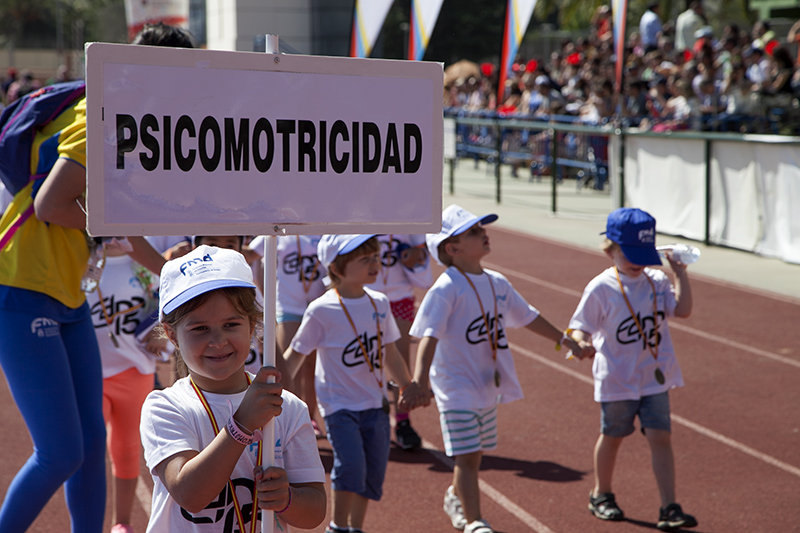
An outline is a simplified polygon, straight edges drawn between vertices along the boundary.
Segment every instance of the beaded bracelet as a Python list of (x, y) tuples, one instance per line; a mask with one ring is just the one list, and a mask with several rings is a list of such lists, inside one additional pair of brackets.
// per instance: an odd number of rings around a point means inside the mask
[(556, 344), (555, 349), (558, 352), (561, 348), (563, 341), (567, 339), (574, 340), (571, 336), (571, 333), (574, 331), (571, 327), (563, 332), (562, 337)]
[(279, 511), (274, 511), (278, 514), (281, 514), (286, 511), (287, 511), (290, 506), (292, 502), (292, 493), (291, 486), (289, 486), (288, 489), (289, 496), (287, 505), (281, 510)]

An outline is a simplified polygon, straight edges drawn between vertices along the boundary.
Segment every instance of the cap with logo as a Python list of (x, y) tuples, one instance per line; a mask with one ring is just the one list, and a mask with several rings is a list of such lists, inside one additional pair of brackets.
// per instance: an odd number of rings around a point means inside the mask
[(618, 244), (626, 258), (632, 263), (638, 265), (661, 265), (661, 260), (655, 247), (656, 233), (656, 221), (649, 213), (637, 208), (619, 208), (609, 214), (605, 234), (608, 239)]
[(460, 235), (476, 224), (479, 223), (483, 225), (491, 223), (498, 219), (497, 214), (489, 214), (479, 217), (473, 214), (456, 204), (452, 204), (445, 209), (442, 214), (442, 230), (436, 234), (428, 234), (425, 238), (430, 255), (440, 264), (444, 264), (439, 260), (438, 249), (439, 245), (446, 239), (452, 236)]
[(202, 245), (183, 256), (169, 261), (162, 268), (160, 278), (160, 302), (159, 317), (162, 321), (165, 316), (193, 298), (210, 291), (227, 287), (243, 287), (255, 289), (251, 269), (243, 255), (237, 251)]
[(317, 256), (321, 262), (327, 269), (337, 256), (346, 254), (353, 251), (368, 240), (376, 235), (374, 234), (344, 234), (340, 235), (323, 235), (320, 240), (317, 246)]

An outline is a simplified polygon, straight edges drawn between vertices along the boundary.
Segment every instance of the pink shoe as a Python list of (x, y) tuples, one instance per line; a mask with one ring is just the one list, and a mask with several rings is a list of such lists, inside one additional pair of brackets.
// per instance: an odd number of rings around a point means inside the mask
[[(311, 421), (312, 427), (314, 431), (315, 436), (317, 439), (321, 439), (326, 438), (326, 435), (322, 432), (317, 423), (313, 418)], [(113, 532), (111, 533), (115, 533), (117, 532)]]
[(130, 524), (126, 524), (118, 523), (112, 527), (110, 533), (134, 533), (134, 530)]

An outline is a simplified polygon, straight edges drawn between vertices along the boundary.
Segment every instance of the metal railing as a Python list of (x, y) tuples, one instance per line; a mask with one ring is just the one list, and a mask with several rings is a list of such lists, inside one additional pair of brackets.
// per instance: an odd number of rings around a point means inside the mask
[[(456, 158), (468, 158), (484, 160), (494, 168), (495, 184), (495, 199), (499, 204), (502, 200), (500, 165), (511, 165), (512, 176), (517, 178), (522, 168), (530, 172), (529, 181), (541, 181), (543, 176), (551, 177), (551, 211), (557, 212), (558, 186), (566, 180), (575, 180), (576, 189), (590, 188), (596, 191), (609, 193), (609, 137), (615, 133), (610, 125), (587, 125), (576, 122), (576, 117), (554, 115), (540, 120), (524, 119), (482, 112), (467, 112), (459, 108), (447, 108), (444, 115), (455, 120)], [(451, 161), (450, 192), (454, 193), (454, 161)]]

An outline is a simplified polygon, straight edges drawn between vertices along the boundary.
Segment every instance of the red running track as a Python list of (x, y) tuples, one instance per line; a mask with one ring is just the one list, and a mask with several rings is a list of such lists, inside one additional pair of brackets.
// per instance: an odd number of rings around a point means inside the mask
[[(777, 295), (773, 296), (691, 275), (695, 309), (690, 319), (670, 321), (686, 387), (671, 392), (678, 500), (699, 520), (698, 532), (800, 532), (800, 348), (792, 333), (800, 314), (800, 302)], [(586, 511), (587, 495), (593, 484), (592, 450), (599, 427), (599, 409), (592, 399), (590, 362), (565, 361), (549, 342), (523, 329), (509, 332), (517, 369), (526, 398), (499, 408), (499, 448), (485, 458), (481, 474), (483, 515), (498, 532), (635, 532), (655, 530), (659, 500), (645, 440), (638, 432), (626, 439), (619, 453), (613, 486), (628, 521), (604, 524)], [(486, 266), (505, 273), (521, 294), (558, 327), (565, 326), (587, 282), (610, 264), (603, 254), (493, 227), (489, 231), (493, 252), (486, 258)], [(392, 449), (383, 500), (370, 506), (364, 528), (370, 533), (415, 531), (454, 532), (441, 508), (443, 494), (451, 479), (450, 461), (443, 455), (436, 408), (413, 412), (412, 421), (429, 449), (413, 452)], [(31, 441), (3, 383), (0, 389), (0, 423), (4, 429), (0, 434), (0, 495), (29, 454)], [(36, 533), (68, 531), (68, 517), (61, 492), (51, 502), (30, 530)], [(144, 532), (147, 516), (142, 505), (136, 503), (134, 530)], [(332, 462), (329, 446), (323, 439), (319, 445), (324, 464), (329, 470)], [(140, 492), (145, 502), (152, 483), (144, 468)]]

